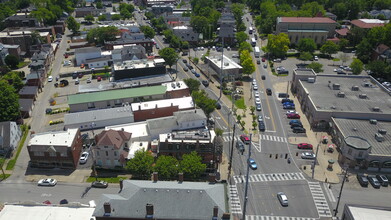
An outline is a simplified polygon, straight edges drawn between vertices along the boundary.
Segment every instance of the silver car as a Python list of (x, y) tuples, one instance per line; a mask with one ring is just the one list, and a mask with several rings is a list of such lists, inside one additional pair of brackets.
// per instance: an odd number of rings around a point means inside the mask
[(277, 195), (277, 197), (280, 202), (282, 206), (288, 206), (288, 199), (286, 195), (284, 195), (286, 194), (282, 192), (278, 192)]
[(304, 159), (311, 159), (311, 160), (315, 159), (316, 155), (313, 153), (309, 152), (305, 152), (301, 154), (301, 158)]

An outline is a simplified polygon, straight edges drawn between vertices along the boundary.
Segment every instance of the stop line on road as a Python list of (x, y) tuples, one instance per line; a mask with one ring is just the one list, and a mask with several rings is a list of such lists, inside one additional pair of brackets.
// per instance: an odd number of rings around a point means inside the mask
[[(259, 182), (278, 181), (297, 180), (304, 180), (305, 178), (303, 174), (299, 172), (295, 173), (281, 173), (265, 174), (261, 174), (249, 175), (249, 182)], [(238, 176), (234, 176), (234, 179), (235, 183), (241, 183), (245, 182), (246, 177), (245, 175), (242, 175)]]

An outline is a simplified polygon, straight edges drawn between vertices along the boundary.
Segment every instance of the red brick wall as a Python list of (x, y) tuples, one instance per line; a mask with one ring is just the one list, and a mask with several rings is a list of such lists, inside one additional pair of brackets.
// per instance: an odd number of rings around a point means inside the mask
[(179, 98), (186, 97), (190, 96), (190, 93), (188, 88), (184, 89), (171, 91), (168, 91), (166, 92), (167, 98)]
[(173, 114), (173, 112), (175, 112), (179, 110), (178, 106), (168, 106), (170, 107), (158, 108), (151, 109), (145, 110), (137, 110), (133, 111), (134, 116), (134, 120), (135, 122), (140, 121), (144, 121), (148, 119), (158, 118), (163, 117), (172, 116)]

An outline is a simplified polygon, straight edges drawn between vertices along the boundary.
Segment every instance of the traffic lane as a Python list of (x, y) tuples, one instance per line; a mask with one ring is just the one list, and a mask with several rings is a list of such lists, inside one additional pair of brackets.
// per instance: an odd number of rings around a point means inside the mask
[[(248, 198), (248, 203), (251, 208), (247, 213), (250, 215), (284, 216), (295, 217), (304, 217), (317, 218), (318, 216), (316, 207), (311, 193), (308, 184), (305, 180), (293, 180), (291, 181), (258, 182), (250, 183)], [(289, 205), (285, 207), (282, 206), (277, 198), (277, 192), (284, 192), (287, 196)], [(245, 184), (238, 184), (238, 191), (244, 189)]]

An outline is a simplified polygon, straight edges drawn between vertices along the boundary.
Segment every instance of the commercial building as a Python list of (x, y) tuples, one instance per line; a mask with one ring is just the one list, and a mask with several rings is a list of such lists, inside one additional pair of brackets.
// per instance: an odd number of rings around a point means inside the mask
[(105, 13), (106, 9), (98, 9), (94, 7), (85, 7), (81, 8), (75, 8), (75, 16), (76, 18), (85, 17), (87, 15), (91, 15), (95, 17), (99, 16), (101, 13)]
[(80, 131), (79, 129), (68, 129), (65, 131), (61, 131), (42, 133), (36, 134), (32, 136), (27, 146), (28, 151), (30, 158), (30, 166), (34, 167), (47, 168), (58, 168), (75, 169), (78, 163), (82, 147), (82, 141)]
[(144, 47), (147, 53), (151, 53), (153, 52), (154, 42), (150, 39), (117, 39), (119, 40), (111, 41), (106, 41), (105, 44), (105, 49), (108, 50), (113, 50), (115, 45), (125, 45), (134, 44), (139, 45)]
[(276, 27), (276, 34), (283, 33), (287, 34), (292, 44), (297, 44), (301, 38), (310, 38), (314, 40), (318, 44), (322, 44), (329, 38), (333, 38), (335, 33), (336, 21), (333, 20), (327, 17), (278, 17)]
[(142, 60), (128, 60), (121, 62), (114, 63), (113, 68), (114, 79), (117, 80), (127, 79), (157, 75), (161, 75), (166, 74), (166, 70), (165, 63), (164, 59), (160, 58), (159, 59), (149, 60), (144, 59)]
[(231, 45), (235, 43), (235, 36), (236, 26), (235, 19), (232, 13), (230, 12), (223, 12), (220, 18), (218, 24), (219, 22), (218, 35), (219, 33), (220, 42), (224, 42), (224, 45)]
[(390, 94), (384, 87), (370, 76), (340, 75), (322, 75), (314, 73), (312, 70), (304, 69), (295, 69), (291, 86), (291, 90), (297, 97), (303, 112), (307, 117), (312, 127), (317, 128), (328, 128), (332, 117), (337, 118), (364, 119), (375, 119), (381, 121), (391, 121), (391, 110), (389, 106), (390, 100)]
[(18, 27), (40, 27), (41, 25), (37, 18), (32, 17), (29, 12), (25, 12), (23, 13), (17, 13), (4, 19), (4, 23), (5, 27), (11, 27), (9, 28)]
[(96, 47), (86, 47), (88, 48), (83, 48), (75, 49), (75, 55), (76, 65), (80, 65), (86, 62), (86, 60), (90, 59), (101, 58), (102, 55), (100, 54), (102, 53), (100, 48)]
[(0, 32), (0, 43), (10, 45), (19, 45), (20, 47), (22, 57), (23, 56), (30, 56), (30, 46), (32, 45), (33, 41), (31, 34), (31, 31), (4, 31)]
[(388, 207), (382, 206), (370, 206), (366, 205), (350, 204), (345, 204), (342, 216), (340, 219), (343, 220), (356, 220), (377, 219), (391, 219), (391, 209)]
[(219, 78), (225, 80), (229, 80), (233, 78), (237, 79), (241, 77), (242, 75), (242, 66), (241, 66), (229, 58), (224, 55), (222, 56), (218, 56), (206, 57), (206, 61), (211, 68), (217, 73)]
[(352, 20), (351, 23), (352, 28), (369, 29), (373, 28), (374, 27), (378, 27), (383, 26), (389, 22), (377, 19), (355, 19), (357, 20)]

